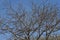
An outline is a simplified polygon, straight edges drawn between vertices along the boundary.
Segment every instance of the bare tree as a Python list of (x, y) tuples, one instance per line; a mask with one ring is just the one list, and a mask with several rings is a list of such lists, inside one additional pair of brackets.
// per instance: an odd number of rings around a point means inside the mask
[[(59, 10), (58, 10), (58, 7), (56, 5), (49, 4), (48, 3), (46, 4), (46, 2), (48, 2), (48, 1), (44, 2), (44, 4), (42, 4), (42, 6), (41, 5), (37, 5), (38, 4), (32, 3), (32, 8), (30, 12), (25, 9), (23, 9), (23, 7), (20, 9), (18, 8), (18, 11), (15, 10), (12, 7), (11, 2), (8, 8), (7, 8), (8, 9), (8, 15), (11, 17), (9, 20), (7, 20), (7, 23), (5, 24), (4, 28), (1, 28), (1, 30), (3, 30), (11, 33), (12, 39), (14, 39), (14, 40), (32, 40), (32, 37), (34, 37), (34, 33), (37, 33), (35, 35), (38, 35), (36, 36), (37, 37), (36, 40), (39, 40), (39, 38), (43, 35), (43, 33), (46, 33), (46, 40), (48, 40), (49, 36), (51, 35), (51, 33), (55, 32), (56, 31), (60, 30), (60, 28), (59, 28), (60, 26), (58, 26), (60, 22), (60, 19), (57, 17), (57, 14), (58, 14)], [(29, 15), (27, 15), (28, 13)], [(12, 24), (12, 26), (10, 24)], [(20, 7), (20, 5), (19, 6)], [(29, 14), (29, 13), (31, 13)], [(30, 15), (30, 14), (32, 14)], [(9, 24), (7, 25), (7, 24)]]

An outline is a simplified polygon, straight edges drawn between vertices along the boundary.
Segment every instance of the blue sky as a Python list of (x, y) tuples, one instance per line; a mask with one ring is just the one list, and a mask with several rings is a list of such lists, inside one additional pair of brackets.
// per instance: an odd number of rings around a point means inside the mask
[[(31, 5), (30, 4), (32, 0), (10, 0), (12, 5), (14, 8), (14, 10), (17, 6), (17, 4), (21, 2), (21, 4), (22, 2), (24, 7), (25, 5), (26, 9), (29, 9)], [(4, 1), (5, 3), (9, 0), (5, 1), (7, 0), (0, 0), (0, 16), (4, 18), (7, 16), (6, 11), (7, 10), (2, 8), (5, 8)], [(6, 40), (6, 37), (7, 39), (9, 35), (8, 34), (4, 35), (0, 34), (0, 40)], [(56, 2), (59, 8), (60, 6), (60, 0), (49, 0), (50, 2), (55, 4)], [(37, 0), (33, 0), (37, 3), (41, 2)], [(59, 30), (58, 34), (60, 32)]]

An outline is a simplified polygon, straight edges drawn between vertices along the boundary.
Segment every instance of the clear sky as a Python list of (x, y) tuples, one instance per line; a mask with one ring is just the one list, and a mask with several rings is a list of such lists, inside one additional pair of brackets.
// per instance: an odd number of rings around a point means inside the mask
[[(29, 8), (31, 5), (30, 6), (31, 0), (10, 0), (12, 5), (14, 8), (15, 9), (16, 8), (18, 3), (20, 2), (24, 4), (22, 5), (25, 6), (27, 10), (28, 8), (29, 10)], [(6, 11), (6, 9), (4, 9), (6, 5), (4, 4), (9, 0), (0, 0), (0, 16), (4, 18), (7, 16)], [(4, 35), (0, 34), (0, 40), (6, 40), (6, 37), (7, 39), (9, 35), (8, 34)], [(50, 2), (55, 4), (56, 2), (59, 8), (60, 6), (60, 0), (50, 0)], [(35, 0), (33, 0), (37, 3), (39, 3), (41, 1)], [(60, 31), (59, 30), (59, 32), (60, 32)]]

